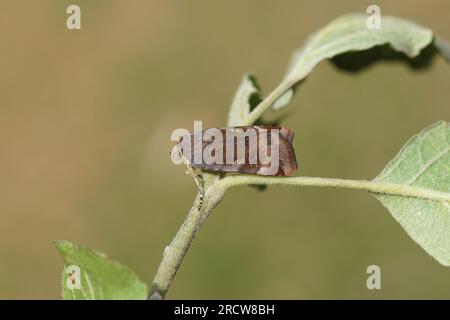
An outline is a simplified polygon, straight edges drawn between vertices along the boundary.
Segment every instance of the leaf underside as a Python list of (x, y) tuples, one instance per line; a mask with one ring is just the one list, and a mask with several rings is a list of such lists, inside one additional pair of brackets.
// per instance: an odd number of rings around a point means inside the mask
[(436, 52), (444, 46), (434, 46), (432, 31), (410, 21), (395, 17), (383, 16), (381, 22), (381, 29), (369, 29), (366, 24), (368, 15), (360, 14), (349, 14), (336, 19), (310, 37), (302, 48), (295, 50), (283, 81), (289, 81), (293, 86), (273, 104), (273, 109), (278, 110), (287, 105), (293, 97), (295, 88), (300, 82), (305, 79), (318, 63), (329, 58), (340, 68), (349, 71), (357, 71), (381, 59), (406, 61), (413, 67), (427, 66)]
[[(445, 122), (438, 122), (410, 139), (398, 154), (374, 180), (375, 181), (420, 187), (445, 192), (450, 192), (450, 125)], [(376, 194), (376, 198), (386, 207), (406, 231), (412, 239), (416, 241), (421, 247), (440, 263), (446, 266), (450, 266), (450, 203), (443, 201), (430, 200), (382, 194)]]

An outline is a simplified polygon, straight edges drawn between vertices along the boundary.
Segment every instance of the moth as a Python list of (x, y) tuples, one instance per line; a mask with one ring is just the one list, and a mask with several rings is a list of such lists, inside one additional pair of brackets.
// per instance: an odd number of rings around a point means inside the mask
[(193, 168), (205, 171), (224, 173), (242, 173), (266, 176), (292, 176), (298, 168), (295, 152), (292, 143), (295, 133), (287, 127), (256, 125), (251, 126), (212, 128), (183, 135), (172, 151), (171, 155), (182, 159), (184, 163)]

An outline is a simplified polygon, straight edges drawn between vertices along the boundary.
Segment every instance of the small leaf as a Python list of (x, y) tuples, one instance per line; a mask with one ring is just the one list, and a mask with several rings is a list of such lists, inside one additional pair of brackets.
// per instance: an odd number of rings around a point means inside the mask
[[(91, 300), (95, 299), (136, 300), (146, 299), (148, 293), (147, 286), (141, 282), (135, 273), (128, 268), (114, 261), (109, 260), (104, 254), (74, 244), (66, 241), (56, 241), (55, 245), (64, 262), (64, 267), (62, 275), (62, 295), (64, 300)], [(69, 280), (69, 273), (73, 274)]]
[[(355, 65), (359, 61), (358, 68), (365, 66), (380, 58), (390, 58), (392, 52), (400, 53), (401, 56), (394, 54), (395, 58), (409, 59), (413, 60), (421, 54), (422, 50), (433, 43), (433, 35), (432, 31), (412, 22), (395, 17), (383, 16), (381, 22), (381, 29), (368, 29), (366, 25), (368, 15), (356, 14), (350, 14), (338, 18), (312, 36), (303, 47), (294, 53), (284, 80), (290, 83), (291, 88), (272, 105), (276, 111), (288, 104), (292, 98), (295, 88), (300, 81), (304, 80), (317, 64), (326, 59), (330, 59), (346, 53), (354, 53), (372, 49), (376, 52), (369, 51), (357, 60), (354, 55), (347, 59), (335, 59), (334, 62), (340, 67), (347, 70), (353, 70), (357, 69)], [(430, 59), (423, 59), (427, 63)], [(377, 48), (381, 46), (385, 49)]]
[[(375, 179), (375, 181), (420, 187), (443, 192), (450, 192), (450, 125), (444, 122), (438, 122), (412, 138), (402, 149), (399, 153)], [(443, 265), (450, 266), (450, 202), (381, 194), (376, 194), (376, 198), (385, 206), (402, 226), (413, 240), (417, 242), (422, 248)]]
[(243, 124), (245, 119), (248, 115), (262, 100), (261, 95), (261, 91), (258, 85), (255, 77), (252, 74), (248, 73), (244, 75), (242, 80), (234, 97), (230, 108), (228, 120), (228, 126), (239, 126)]

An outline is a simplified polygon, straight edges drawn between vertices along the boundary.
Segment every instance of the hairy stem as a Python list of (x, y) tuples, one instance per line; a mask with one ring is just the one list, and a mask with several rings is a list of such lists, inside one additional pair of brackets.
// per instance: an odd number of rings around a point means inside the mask
[(191, 208), (185, 220), (176, 234), (169, 246), (165, 248), (163, 256), (151, 286), (148, 298), (154, 300), (160, 300), (164, 298), (176, 275), (183, 259), (190, 247), (198, 232), (205, 220), (212, 210), (222, 199), (226, 189), (216, 188), (214, 193), (204, 194), (204, 190), (208, 190), (211, 185), (215, 185), (220, 177), (209, 174), (203, 174), (204, 179), (206, 180), (203, 186), (203, 190), (198, 192)]
[(165, 296), (175, 276), (186, 253), (191, 244), (194, 239), (198, 229), (203, 212), (201, 202), (202, 195), (198, 193), (194, 201), (193, 205), (184, 222), (173, 239), (170, 245), (166, 247), (163, 254), (163, 258), (159, 266), (151, 287), (149, 295), (149, 299), (156, 300), (164, 299)]
[(214, 192), (214, 188), (227, 189), (234, 186), (243, 185), (278, 185), (301, 186), (333, 187), (368, 191), (373, 193), (382, 194), (395, 195), (409, 197), (421, 198), (430, 200), (450, 202), (450, 193), (408, 185), (395, 184), (376, 181), (338, 179), (332, 178), (310, 177), (266, 177), (246, 175), (230, 175), (217, 182), (208, 192)]
[(200, 193), (198, 194), (190, 211), (186, 219), (169, 246), (165, 249), (163, 257), (155, 277), (153, 283), (149, 296), (150, 299), (163, 299), (167, 292), (174, 278), (185, 255), (203, 222), (215, 206), (219, 203), (227, 189), (235, 186), (246, 185), (278, 185), (297, 186), (330, 187), (362, 190), (377, 194), (383, 194), (419, 198), (437, 201), (444, 201), (450, 203), (450, 193), (442, 192), (414, 186), (389, 183), (377, 181), (355, 180), (314, 177), (267, 177), (247, 175), (229, 175), (216, 181), (207, 189), (202, 202)]

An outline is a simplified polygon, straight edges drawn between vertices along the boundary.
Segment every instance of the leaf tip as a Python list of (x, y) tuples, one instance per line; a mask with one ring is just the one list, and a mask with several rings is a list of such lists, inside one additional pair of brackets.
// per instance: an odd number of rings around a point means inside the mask
[(58, 252), (62, 255), (74, 247), (74, 244), (68, 241), (64, 240), (54, 240), (53, 243), (55, 246)]

